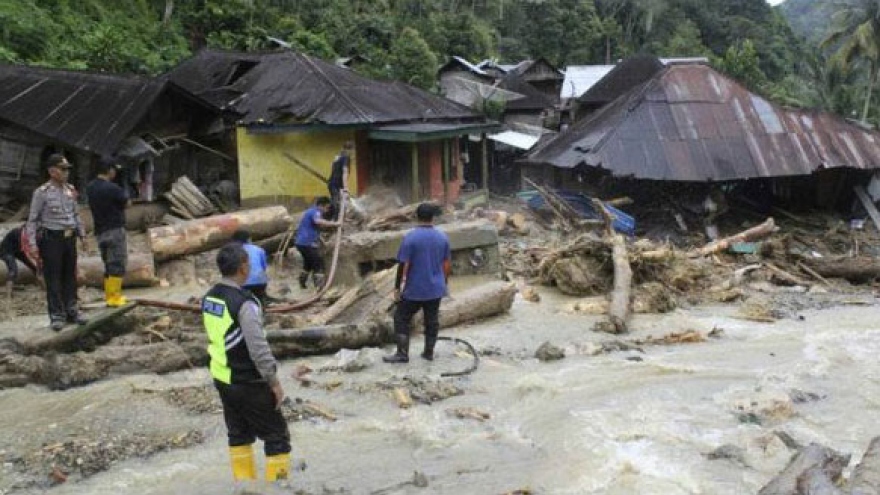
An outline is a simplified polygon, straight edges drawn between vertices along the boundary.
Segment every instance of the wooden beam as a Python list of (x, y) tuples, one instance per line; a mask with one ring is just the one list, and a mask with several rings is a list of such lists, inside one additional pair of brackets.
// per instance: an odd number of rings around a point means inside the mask
[(482, 189), (489, 191), (488, 190), (488, 185), (489, 183), (488, 178), (489, 174), (488, 151), (488, 141), (486, 133), (481, 133), (482, 157), (481, 163), (482, 179)]
[(421, 200), (420, 196), (419, 167), (419, 154), (418, 143), (413, 142), (411, 146), (412, 153), (411, 164), (412, 170), (411, 203), (415, 203)]
[(441, 166), (442, 170), (441, 172), (442, 176), (444, 200), (444, 204), (449, 204), (449, 179), (450, 175), (449, 170), (449, 164), (451, 155), (450, 150), (450, 141), (445, 139), (442, 143), (442, 161)]
[(863, 186), (857, 185), (853, 189), (861, 203), (866, 210), (878, 231), (880, 231), (880, 214), (869, 196)]

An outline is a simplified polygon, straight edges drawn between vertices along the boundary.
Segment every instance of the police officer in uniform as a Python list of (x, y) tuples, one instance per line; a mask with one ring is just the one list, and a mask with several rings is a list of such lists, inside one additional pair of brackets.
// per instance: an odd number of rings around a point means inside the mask
[(53, 154), (48, 157), (46, 164), (50, 180), (38, 188), (33, 194), (26, 228), (30, 251), (39, 254), (46, 286), (48, 311), (52, 329), (59, 332), (66, 323), (86, 324), (87, 320), (79, 312), (77, 304), (76, 266), (77, 258), (77, 238), (84, 241), (85, 231), (79, 215), (77, 201), (77, 192), (73, 186), (67, 182), (71, 165), (62, 154)]
[(258, 299), (241, 287), (248, 279), (250, 268), (248, 253), (240, 243), (232, 242), (221, 249), (217, 256), (217, 264), (223, 279), (204, 296), (202, 303), (203, 323), (209, 338), (209, 367), (222, 403), (227, 432), (233, 476), (236, 481), (256, 479), (253, 445), (257, 437), (263, 440), (266, 459), (266, 479), (270, 482), (288, 478), (291, 446), (287, 423), (279, 409), (285, 395), (277, 376), (277, 363), (268, 345), (262, 325), (262, 311)]

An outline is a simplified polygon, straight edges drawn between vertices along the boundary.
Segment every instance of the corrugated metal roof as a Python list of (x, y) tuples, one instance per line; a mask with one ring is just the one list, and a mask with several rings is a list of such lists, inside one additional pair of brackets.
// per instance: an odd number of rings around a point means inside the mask
[(565, 71), (565, 75), (564, 80), (560, 94), (560, 99), (578, 98), (592, 87), (615, 67), (614, 65), (586, 65), (584, 66), (568, 66)]
[(446, 71), (457, 66), (465, 70), (490, 79), (492, 77), (478, 65), (473, 64), (464, 58), (459, 56), (452, 56), (449, 61), (438, 70), (438, 74), (441, 74)]
[(528, 150), (538, 142), (540, 136), (535, 136), (514, 131), (507, 130), (497, 134), (489, 135), (488, 138), (495, 141), (500, 142), (519, 149)]
[(399, 82), (387, 82), (369, 79), (349, 70), (310, 56), (288, 51), (258, 54), (242, 54), (205, 50), (170, 74), (171, 79), (177, 83), (221, 107), (238, 113), (242, 124), (271, 123), (321, 123), (333, 125), (365, 124), (447, 119), (482, 120), (481, 116), (465, 106)]
[(0, 65), (0, 119), (30, 130), (58, 142), (77, 149), (97, 154), (111, 154), (143, 117), (167, 85), (163, 79), (152, 80), (135, 77), (49, 69), (17, 65)]
[(604, 105), (614, 100), (619, 96), (642, 83), (648, 80), (664, 68), (664, 64), (656, 57), (649, 55), (636, 55), (620, 62), (602, 78), (578, 98), (579, 103), (593, 105)]
[(497, 85), (500, 88), (522, 95), (522, 97), (506, 101), (505, 110), (510, 111), (528, 111), (548, 109), (554, 107), (555, 103), (552, 99), (524, 80), (520, 74), (516, 73), (512, 73), (505, 76)]
[(609, 169), (613, 175), (648, 179), (686, 181), (726, 180), (810, 174), (820, 168), (850, 167), (864, 169), (880, 169), (880, 133), (864, 129), (832, 114), (784, 109), (750, 92), (739, 84), (705, 65), (672, 65), (551, 140), (539, 143), (525, 161), (535, 163), (545, 163), (564, 168), (572, 168), (582, 164)]

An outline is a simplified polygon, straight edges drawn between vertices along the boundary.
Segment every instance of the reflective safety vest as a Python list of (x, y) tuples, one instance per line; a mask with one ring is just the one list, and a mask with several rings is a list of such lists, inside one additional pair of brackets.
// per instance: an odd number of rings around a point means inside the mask
[(216, 284), (204, 297), (202, 303), (202, 318), (209, 340), (208, 352), (210, 359), (210, 371), (214, 379), (226, 384), (255, 382), (264, 380), (250, 357), (238, 319), (239, 310), (246, 301), (253, 301), (259, 306), (258, 300), (249, 292), (242, 289), (223, 284)]

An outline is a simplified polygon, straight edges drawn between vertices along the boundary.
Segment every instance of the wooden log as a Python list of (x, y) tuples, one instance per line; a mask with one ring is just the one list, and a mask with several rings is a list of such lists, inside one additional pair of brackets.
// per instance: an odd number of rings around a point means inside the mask
[(785, 281), (794, 285), (807, 286), (807, 287), (811, 285), (810, 282), (794, 275), (778, 267), (771, 263), (765, 263), (764, 266), (780, 279)]
[(783, 471), (774, 478), (759, 491), (759, 495), (799, 495), (798, 486), (798, 478), (812, 468), (819, 467), (831, 481), (835, 481), (839, 478), (843, 470), (847, 466), (850, 456), (841, 454), (827, 447), (813, 443), (802, 449), (795, 455)]
[(612, 251), (614, 270), (614, 286), (611, 297), (611, 302), (609, 306), (608, 321), (597, 323), (596, 330), (617, 334), (626, 332), (631, 311), (632, 303), (632, 290), (631, 286), (632, 276), (632, 271), (627, 253), (625, 237), (618, 234), (612, 237)]
[(689, 253), (689, 257), (699, 257), (706, 256), (724, 251), (735, 243), (755, 241), (766, 237), (773, 233), (776, 228), (774, 220), (771, 216), (764, 222), (756, 226), (729, 237), (713, 242), (701, 248), (695, 250)]
[(25, 354), (40, 354), (50, 351), (56, 351), (63, 352), (81, 349), (84, 341), (93, 338), (93, 334), (99, 331), (104, 331), (105, 335), (101, 336), (98, 340), (105, 342), (116, 336), (131, 330), (131, 326), (118, 325), (108, 326), (108, 322), (132, 310), (137, 304), (131, 303), (117, 308), (110, 308), (99, 314), (92, 315), (87, 324), (69, 327), (57, 333), (30, 341), (22, 343)]
[(857, 184), (853, 189), (858, 199), (869, 215), (877, 230), (880, 231), (880, 214), (870, 197), (863, 186)]
[(824, 278), (841, 278), (857, 284), (866, 283), (880, 278), (880, 259), (868, 256), (857, 256), (849, 258), (837, 258), (805, 259), (803, 263)]
[[(156, 273), (152, 255), (136, 253), (128, 255), (125, 275), (123, 281), (124, 287), (148, 287), (157, 285), (159, 281)], [(104, 276), (104, 264), (100, 257), (92, 256), (77, 259), (77, 278), (78, 284), (92, 287), (103, 288)]]
[(802, 262), (798, 261), (796, 266), (822, 283), (828, 287), (832, 287), (832, 284), (826, 279), (806, 265)]
[(325, 310), (309, 319), (310, 324), (315, 325), (325, 325), (330, 322), (360, 298), (364, 296), (361, 287), (355, 287), (348, 290), (335, 302)]
[[(441, 328), (449, 328), (464, 323), (477, 321), (505, 313), (509, 310), (513, 303), (517, 291), (516, 284), (500, 281), (485, 284), (469, 289), (458, 294), (453, 294), (451, 298), (445, 299), (441, 302), (439, 319)], [(412, 328), (414, 333), (422, 330), (422, 313), (419, 313), (413, 320)]]
[(241, 211), (184, 222), (179, 224), (152, 228), (148, 230), (150, 246), (156, 261), (159, 262), (188, 254), (203, 252), (220, 247), (231, 239), (232, 233), (241, 228), (247, 228), (255, 240), (266, 238), (288, 230), (291, 225), (291, 217), (283, 206), (268, 207)]
[(859, 463), (853, 471), (849, 485), (851, 489), (851, 495), (873, 495), (880, 494), (880, 437), (874, 437), (870, 442), (868, 447)]

